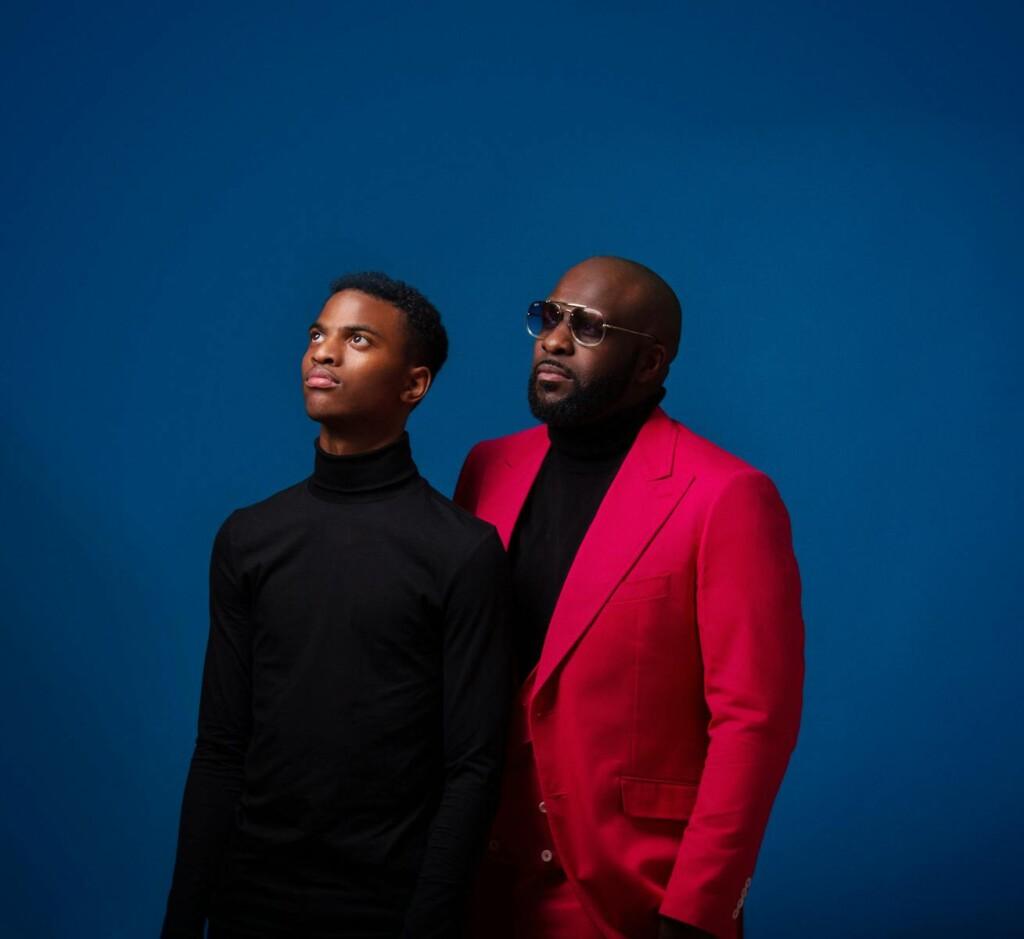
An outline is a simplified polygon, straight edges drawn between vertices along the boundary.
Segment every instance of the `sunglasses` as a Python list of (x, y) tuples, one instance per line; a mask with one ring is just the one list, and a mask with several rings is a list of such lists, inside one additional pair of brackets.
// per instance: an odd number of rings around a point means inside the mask
[(555, 300), (538, 300), (530, 303), (526, 316), (527, 331), (532, 337), (541, 339), (555, 329), (565, 317), (573, 341), (582, 346), (591, 347), (599, 345), (603, 340), (607, 331), (612, 330), (645, 337), (658, 342), (657, 338), (650, 334), (617, 326), (607, 322), (600, 311), (585, 306), (570, 304)]

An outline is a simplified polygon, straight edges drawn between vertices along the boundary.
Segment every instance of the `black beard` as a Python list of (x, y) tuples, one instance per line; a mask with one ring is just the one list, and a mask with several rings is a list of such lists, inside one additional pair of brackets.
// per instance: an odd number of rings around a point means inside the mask
[(600, 376), (584, 384), (575, 381), (573, 390), (562, 399), (547, 403), (538, 397), (535, 374), (531, 371), (528, 387), (528, 401), (531, 412), (539, 421), (556, 428), (571, 427), (587, 423), (603, 415), (611, 405), (621, 398), (631, 383), (631, 370), (625, 369), (618, 373)]

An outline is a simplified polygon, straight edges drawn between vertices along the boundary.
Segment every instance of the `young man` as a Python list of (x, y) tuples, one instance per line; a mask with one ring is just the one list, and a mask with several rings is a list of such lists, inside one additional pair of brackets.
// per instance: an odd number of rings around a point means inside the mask
[(184, 793), (177, 858), (163, 929), (164, 939), (201, 937), (206, 919), (213, 937), (437, 937), (457, 935), (468, 882), (493, 813), (512, 678), (506, 619), (507, 559), (494, 529), (440, 496), (417, 472), (404, 428), (410, 411), (421, 402), (447, 355), (447, 338), (436, 309), (417, 290), (379, 274), (357, 274), (338, 280), (310, 332), (301, 372), (307, 414), (320, 425), (311, 477), (227, 518), (214, 540), (210, 582), (210, 630), (203, 677), (198, 736)]
[(496, 526), (510, 552), (520, 620), (516, 651), (521, 685), (512, 723), (505, 783), (478, 890), (474, 935), (538, 939), (735, 937), (770, 809), (796, 739), (801, 705), (803, 642), (799, 578), (786, 510), (769, 478), (670, 419), (657, 405), (681, 336), (678, 298), (661, 278), (640, 264), (613, 258), (592, 258), (566, 272), (549, 299), (530, 304), (526, 324), (536, 338), (528, 396), (533, 414), (546, 425), (476, 446), (466, 461), (455, 499)]

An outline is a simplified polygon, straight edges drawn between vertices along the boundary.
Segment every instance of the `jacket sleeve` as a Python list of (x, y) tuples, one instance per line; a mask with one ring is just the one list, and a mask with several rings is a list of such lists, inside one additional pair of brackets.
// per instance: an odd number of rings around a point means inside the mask
[(204, 665), (198, 724), (198, 733), (183, 796), (176, 861), (162, 932), (162, 939), (201, 939), (211, 897), (234, 823), (236, 807), (241, 793), (244, 758), (251, 732), (251, 627), (249, 609), (233, 550), (231, 534), (232, 517), (224, 523), (215, 538), (210, 565), (210, 625)]
[(697, 619), (704, 671), (704, 691), (709, 713), (709, 744), (696, 800), (660, 910), (663, 915), (704, 929), (716, 936), (731, 935), (745, 899), (770, 810), (798, 735), (804, 667), (800, 577), (793, 549), (788, 515), (776, 488), (765, 474), (747, 469), (729, 479), (707, 511), (697, 564)]

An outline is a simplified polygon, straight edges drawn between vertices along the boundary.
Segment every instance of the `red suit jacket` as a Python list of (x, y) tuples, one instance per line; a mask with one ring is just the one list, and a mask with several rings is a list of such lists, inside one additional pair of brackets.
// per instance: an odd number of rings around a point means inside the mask
[[(541, 804), (560, 863), (598, 929), (607, 936), (628, 939), (656, 934), (657, 912), (733, 939), (770, 810), (797, 736), (802, 699), (803, 641), (799, 577), (786, 510), (770, 478), (685, 428), (658, 408), (645, 423), (610, 487), (578, 551), (552, 615), (541, 657), (524, 698)], [(467, 457), (456, 491), (456, 501), (495, 525), (507, 547), (517, 518), (549, 445), (545, 427), (478, 444)], [(495, 826), (513, 833), (519, 823), (502, 805)]]

